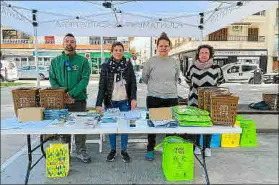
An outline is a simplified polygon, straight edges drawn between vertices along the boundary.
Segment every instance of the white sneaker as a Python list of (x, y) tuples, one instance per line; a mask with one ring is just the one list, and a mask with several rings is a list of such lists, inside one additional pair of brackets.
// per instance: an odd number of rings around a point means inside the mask
[(197, 147), (195, 147), (194, 154), (199, 155), (201, 155), (201, 150)]
[(210, 148), (206, 148), (205, 151), (205, 155), (206, 157), (210, 157), (211, 155), (211, 149)]

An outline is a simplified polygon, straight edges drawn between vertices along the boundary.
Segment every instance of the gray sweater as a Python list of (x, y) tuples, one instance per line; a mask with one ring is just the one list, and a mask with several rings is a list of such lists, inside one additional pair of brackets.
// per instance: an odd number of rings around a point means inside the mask
[(177, 93), (177, 83), (179, 76), (180, 69), (179, 65), (179, 61), (176, 60), (170, 57), (163, 58), (158, 56), (154, 56), (149, 59), (146, 63), (143, 69), (142, 76), (142, 78), (143, 82), (147, 84), (148, 88), (148, 96), (152, 96), (162, 98), (177, 98), (178, 94)]

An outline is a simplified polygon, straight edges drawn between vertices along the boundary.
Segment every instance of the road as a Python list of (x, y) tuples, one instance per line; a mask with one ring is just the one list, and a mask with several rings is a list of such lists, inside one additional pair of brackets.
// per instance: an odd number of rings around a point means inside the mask
[[(273, 84), (252, 85), (248, 84), (226, 83), (226, 84), (221, 85), (229, 88), (231, 92), (238, 94), (240, 97), (239, 103), (246, 103), (258, 102), (262, 100), (262, 92), (278, 92), (278, 85)], [(2, 136), (1, 134), (1, 164), (2, 164), (23, 147), (26, 143), (26, 138), (21, 135), (16, 135), (18, 136), (13, 135), (7, 136), (8, 135)], [(11, 90), (16, 87), (6, 87), (1, 89), (1, 121), (10, 117), (14, 116), (14, 111)], [(96, 97), (98, 88), (98, 82), (95, 78), (95, 80), (91, 80), (88, 86), (88, 106), (94, 106), (96, 101)], [(147, 90), (146, 85), (142, 84), (138, 84), (138, 89), (137, 93), (138, 99), (138, 107), (145, 107), (146, 103), (145, 98), (146, 98)], [(183, 97), (187, 97), (188, 89), (183, 83), (183, 86), (178, 86), (178, 94)], [(41, 81), (41, 87), (49, 87), (49, 81)], [(23, 82), (32, 83), (28, 86), (36, 86), (36, 81), (29, 80), (27, 81), (19, 81)]]

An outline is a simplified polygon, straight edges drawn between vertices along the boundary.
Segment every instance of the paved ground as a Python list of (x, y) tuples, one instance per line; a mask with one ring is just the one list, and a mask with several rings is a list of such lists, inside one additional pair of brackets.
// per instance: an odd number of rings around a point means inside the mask
[[(23, 157), (21, 154), (22, 152), (22, 148), (26, 143), (26, 138), (20, 135), (16, 136), (1, 136), (1, 167), (9, 168), (16, 163), (19, 159)], [(230, 91), (237, 93), (240, 97), (240, 103), (244, 104), (261, 101), (263, 92), (278, 92), (278, 85), (270, 84), (257, 85), (241, 84), (225, 84), (222, 86), (229, 87)], [(1, 88), (1, 120), (8, 118), (14, 115), (12, 99), (11, 92), (12, 87), (5, 88)], [(245, 119), (255, 119), (258, 129), (266, 129), (266, 128), (274, 130), (278, 132), (278, 115), (274, 116), (250, 115), (245, 115)], [(88, 101), (88, 106), (94, 106), (96, 98), (96, 93), (98, 88), (98, 84), (97, 80), (91, 80), (88, 89), (89, 96)], [(146, 87), (145, 85), (139, 84), (138, 87), (138, 107), (145, 107)], [(179, 86), (179, 96), (186, 97), (188, 92), (188, 88), (183, 86)], [(40, 86), (44, 87), (49, 86), (49, 81), (43, 81)], [(260, 136), (266, 140), (265, 135)], [(31, 82), (35, 85), (35, 81), (26, 81)], [(21, 166), (21, 168), (25, 169), (25, 166)], [(17, 159), (16, 156), (21, 156)], [(278, 156), (278, 149), (277, 151), (277, 158)], [(22, 162), (25, 160), (19, 160)], [(100, 165), (102, 164), (100, 161)], [(156, 183), (160, 183), (159, 181)], [(145, 181), (141, 182), (144, 183)]]
[[(129, 144), (128, 151), (132, 158), (132, 162), (128, 164), (123, 163), (119, 154), (114, 162), (105, 162), (105, 158), (109, 151), (108, 142), (105, 142), (103, 154), (98, 152), (98, 148), (96, 144), (88, 144), (89, 152), (93, 160), (92, 164), (83, 164), (79, 162), (73, 156), (71, 159), (70, 172), (68, 177), (56, 179), (49, 179), (45, 177), (45, 160), (43, 159), (34, 169), (31, 173), (29, 183), (32, 184), (170, 184), (173, 182), (167, 182), (164, 177), (161, 167), (161, 152), (156, 152), (156, 159), (152, 162), (144, 160), (146, 143), (137, 143)], [(210, 180), (212, 184), (278, 184), (278, 134), (258, 134), (258, 147), (254, 148), (218, 148), (212, 149), (213, 156), (207, 159), (208, 168)], [(22, 184), (24, 181), (27, 163), (27, 155), (23, 154), (4, 170), (1, 175), (1, 182), (4, 184)], [(205, 184), (203, 169), (195, 159), (195, 180), (188, 182), (176, 182), (176, 184)], [(162, 137), (158, 137), (158, 142), (160, 142)], [(39, 151), (36, 156), (39, 157)]]

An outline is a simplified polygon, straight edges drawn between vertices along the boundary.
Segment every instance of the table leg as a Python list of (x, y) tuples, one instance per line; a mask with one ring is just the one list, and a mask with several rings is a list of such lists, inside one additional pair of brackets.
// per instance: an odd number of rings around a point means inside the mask
[(198, 158), (196, 154), (194, 154), (195, 157), (201, 165), (203, 167), (205, 175), (205, 178), (207, 185), (211, 185), (210, 184), (207, 168), (206, 166), (205, 153), (205, 142), (203, 142), (203, 147), (200, 147), (198, 143), (196, 145), (195, 141), (192, 141), (188, 139), (184, 139), (188, 142), (192, 143), (194, 146), (195, 147), (199, 147), (201, 149), (202, 155), (202, 161)]
[(203, 160), (203, 167), (205, 175), (205, 178), (207, 185), (211, 185), (210, 184), (207, 168), (206, 166), (205, 153), (205, 147), (203, 142), (202, 156)]
[(27, 135), (27, 139), (28, 155), (28, 164), (27, 171), (25, 179), (25, 184), (28, 184), (29, 177), (31, 169), (32, 169), (31, 167), (32, 161), (32, 157), (31, 144), (31, 140), (30, 135)]
[(44, 157), (45, 158), (46, 158), (46, 154), (44, 150), (43, 143), (44, 145), (43, 135), (40, 135), (40, 141), (41, 151)]

